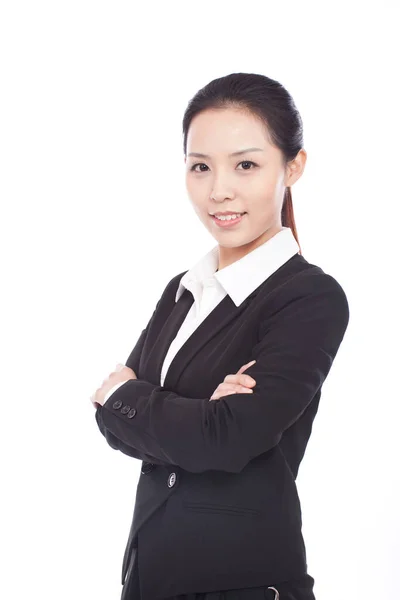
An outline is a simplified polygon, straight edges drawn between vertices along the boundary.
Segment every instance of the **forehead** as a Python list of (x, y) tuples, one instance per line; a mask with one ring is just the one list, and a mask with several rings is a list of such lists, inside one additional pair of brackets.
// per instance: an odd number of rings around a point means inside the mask
[(220, 153), (228, 154), (236, 150), (255, 146), (266, 149), (271, 147), (265, 125), (257, 116), (243, 110), (230, 108), (212, 109), (203, 111), (195, 116), (192, 120), (188, 131), (187, 142), (187, 153), (191, 151), (209, 154)]

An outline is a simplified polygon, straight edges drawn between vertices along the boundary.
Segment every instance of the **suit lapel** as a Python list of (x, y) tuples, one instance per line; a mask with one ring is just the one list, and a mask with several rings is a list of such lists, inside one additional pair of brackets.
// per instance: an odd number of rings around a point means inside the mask
[[(179, 349), (169, 366), (163, 386), (172, 390), (177, 384), (182, 373), (188, 364), (202, 348), (206, 344), (222, 329), (243, 312), (256, 291), (244, 300), (238, 308), (227, 294), (216, 307), (210, 312)], [(179, 331), (181, 326), (194, 302), (193, 294), (187, 289), (175, 304), (176, 288), (171, 290), (169, 301), (165, 310), (167, 317), (151, 350), (148, 355), (144, 369), (144, 373), (151, 372), (156, 378), (156, 386), (160, 382), (162, 366), (169, 348)]]
[[(250, 301), (250, 295), (238, 308), (234, 303), (228, 294), (221, 301), (206, 317), (188, 338), (175, 355), (170, 365), (165, 378), (164, 387), (173, 389), (177, 384), (182, 373), (188, 364), (202, 348), (205, 345), (210, 342), (215, 335), (243, 312)], [(178, 332), (180, 325), (177, 326), (175, 318), (173, 315), (170, 328), (171, 342)], [(191, 300), (184, 299), (185, 309), (178, 308), (178, 314), (182, 310), (187, 314), (186, 307), (188, 303), (193, 304), (193, 298), (192, 293), (186, 290), (180, 300), (187, 294), (191, 296)], [(160, 375), (161, 369), (161, 365), (158, 374)]]

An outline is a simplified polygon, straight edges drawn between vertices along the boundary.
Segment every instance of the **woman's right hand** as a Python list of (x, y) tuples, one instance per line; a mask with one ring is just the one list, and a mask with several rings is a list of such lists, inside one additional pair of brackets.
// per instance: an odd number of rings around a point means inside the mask
[(231, 374), (227, 375), (222, 383), (218, 385), (218, 386), (211, 396), (210, 400), (218, 400), (220, 397), (237, 393), (253, 393), (252, 387), (257, 383), (251, 376), (242, 373), (248, 368), (254, 364), (257, 360), (253, 360), (240, 368), (236, 374)]

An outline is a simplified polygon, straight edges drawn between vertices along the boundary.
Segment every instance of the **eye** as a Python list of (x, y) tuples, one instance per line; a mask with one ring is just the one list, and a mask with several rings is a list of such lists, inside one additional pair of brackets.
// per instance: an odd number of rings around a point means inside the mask
[[(238, 164), (247, 164), (255, 166), (257, 166), (255, 162), (244, 160), (246, 161), (240, 161), (242, 162)], [(243, 169), (246, 170), (252, 170), (250, 169)]]
[[(203, 163), (197, 163), (193, 165), (190, 169), (190, 171), (195, 171), (196, 166), (206, 166), (206, 167), (208, 166)], [(199, 171), (196, 171), (196, 172), (200, 172)], [(204, 171), (200, 171), (201, 172), (202, 172)]]
[[(190, 171), (201, 172), (205, 172), (204, 170), (198, 171), (196, 171), (196, 167), (199, 166), (204, 166), (207, 168), (208, 168), (206, 164), (205, 166), (205, 163), (195, 163), (190, 169)], [(252, 165), (255, 167), (259, 166), (258, 165), (252, 161), (244, 160), (246, 161), (242, 161), (237, 165), (244, 164)], [(244, 170), (251, 170), (251, 168), (247, 168), (245, 169), (241, 169)]]

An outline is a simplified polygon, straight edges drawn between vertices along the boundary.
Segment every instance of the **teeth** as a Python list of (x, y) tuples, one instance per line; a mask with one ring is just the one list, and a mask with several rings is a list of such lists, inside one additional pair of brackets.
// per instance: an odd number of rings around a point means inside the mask
[(220, 220), (230, 220), (235, 219), (240, 217), (242, 215), (239, 213), (237, 214), (224, 216), (220, 216), (214, 215), (215, 217), (216, 218)]

